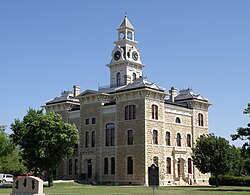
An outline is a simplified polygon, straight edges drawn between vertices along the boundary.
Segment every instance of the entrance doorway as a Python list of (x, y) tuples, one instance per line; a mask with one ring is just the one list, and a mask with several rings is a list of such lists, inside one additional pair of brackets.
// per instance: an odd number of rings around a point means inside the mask
[(92, 159), (88, 159), (87, 164), (87, 178), (91, 178), (92, 176)]

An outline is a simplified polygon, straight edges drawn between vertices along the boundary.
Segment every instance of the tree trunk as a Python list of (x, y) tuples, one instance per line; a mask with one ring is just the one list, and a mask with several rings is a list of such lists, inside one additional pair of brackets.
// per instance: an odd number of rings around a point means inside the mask
[(215, 176), (216, 182), (216, 187), (219, 187), (219, 180), (218, 176)]
[(49, 187), (53, 186), (53, 175), (51, 171), (49, 170), (47, 170), (47, 174), (48, 186)]

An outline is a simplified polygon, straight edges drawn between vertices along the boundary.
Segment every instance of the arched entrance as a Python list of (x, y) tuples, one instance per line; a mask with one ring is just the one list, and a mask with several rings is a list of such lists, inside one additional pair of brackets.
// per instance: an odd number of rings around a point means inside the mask
[(177, 177), (181, 178), (184, 177), (184, 166), (185, 160), (181, 158), (180, 157), (177, 161)]

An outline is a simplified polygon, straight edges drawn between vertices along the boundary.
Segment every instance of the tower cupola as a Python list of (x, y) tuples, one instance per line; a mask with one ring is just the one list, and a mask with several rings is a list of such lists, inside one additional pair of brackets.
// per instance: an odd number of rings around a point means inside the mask
[(111, 57), (112, 57), (110, 63), (106, 65), (109, 67), (110, 71), (110, 83), (111, 87), (126, 85), (133, 82), (135, 80), (140, 77), (142, 77), (142, 68), (146, 66), (141, 62), (141, 58), (139, 49), (137, 47), (138, 42), (136, 41), (135, 40), (135, 30), (131, 23), (128, 19), (126, 15), (125, 16), (123, 20), (117, 29), (118, 35), (118, 39), (114, 42), (115, 46), (112, 52)]

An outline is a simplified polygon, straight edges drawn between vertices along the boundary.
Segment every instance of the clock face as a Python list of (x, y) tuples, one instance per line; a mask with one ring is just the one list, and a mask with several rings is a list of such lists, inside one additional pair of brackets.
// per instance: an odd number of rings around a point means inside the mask
[(119, 60), (121, 56), (121, 55), (120, 51), (116, 51), (114, 54), (114, 60)]
[(133, 60), (137, 61), (138, 59), (138, 54), (135, 50), (134, 52), (133, 50), (132, 55)]

